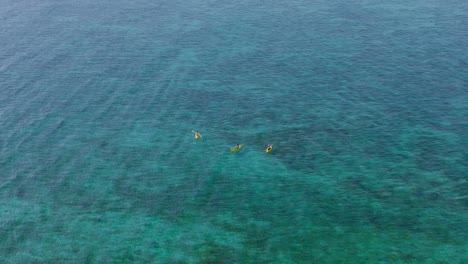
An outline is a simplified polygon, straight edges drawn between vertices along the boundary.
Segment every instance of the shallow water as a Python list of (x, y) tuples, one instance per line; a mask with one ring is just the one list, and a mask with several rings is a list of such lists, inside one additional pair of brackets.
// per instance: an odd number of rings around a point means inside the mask
[[(468, 205), (468, 34), (468, 5), (463, 1), (395, 1), (391, 2), (291, 1), (147, 1), (21, 1), (4, 1), (0, 13), (0, 229), (0, 259), (2, 263), (467, 263)], [(230, 153), (229, 148), (238, 143), (245, 144), (239, 153)], [(193, 128), (204, 134), (201, 140), (193, 140)], [(273, 152), (267, 155), (264, 150), (266, 144), (274, 144)]]

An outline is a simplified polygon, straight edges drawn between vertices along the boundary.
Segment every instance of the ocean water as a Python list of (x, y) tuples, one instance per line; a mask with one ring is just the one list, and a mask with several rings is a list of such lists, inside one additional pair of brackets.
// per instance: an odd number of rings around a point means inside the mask
[[(463, 0), (330, 1), (192, 0), (79, 1), (61, 0), (1, 0), (0, 9), (0, 263), (437, 263), (468, 264), (468, 3)], [(229, 148), (238, 143), (245, 144), (239, 153), (231, 153)], [(274, 144), (273, 153), (265, 154), (265, 144)], [(192, 130), (199, 130), (204, 137), (195, 141)]]

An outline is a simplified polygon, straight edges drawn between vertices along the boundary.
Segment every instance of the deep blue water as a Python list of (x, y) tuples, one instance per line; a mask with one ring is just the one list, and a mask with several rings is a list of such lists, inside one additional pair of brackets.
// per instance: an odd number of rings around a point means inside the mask
[[(445, 263), (464, 264), (468, 262), (468, 2), (460, 0), (360, 1), (264, 1), (138, 0), (132, 1), (0, 0), (0, 263)], [(244, 146), (238, 153), (231, 153), (229, 148), (241, 142)], [(204, 137), (196, 141), (191, 130), (199, 130)], [(264, 152), (266, 143), (275, 147), (270, 155)]]

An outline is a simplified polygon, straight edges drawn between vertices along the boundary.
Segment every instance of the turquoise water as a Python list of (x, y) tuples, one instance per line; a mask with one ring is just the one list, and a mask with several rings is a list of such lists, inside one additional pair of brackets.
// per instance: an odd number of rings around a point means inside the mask
[[(112, 1), (7, 0), (0, 3), (0, 263), (445, 263), (468, 264), (468, 48), (468, 4), (463, 0), (359, 1), (199, 1), (160, 0)], [(229, 148), (238, 143), (245, 144), (239, 153), (230, 153)], [(201, 140), (193, 140), (193, 128), (204, 134)], [(265, 144), (274, 144), (274, 151), (268, 155), (264, 152)]]

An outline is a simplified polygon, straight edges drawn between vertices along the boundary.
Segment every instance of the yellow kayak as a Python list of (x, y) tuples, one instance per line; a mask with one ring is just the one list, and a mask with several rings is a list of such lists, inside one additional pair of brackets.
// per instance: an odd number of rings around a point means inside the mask
[(195, 139), (199, 139), (203, 136), (197, 131), (192, 130), (192, 131), (194, 134)]
[(272, 151), (273, 147), (273, 145), (268, 145), (266, 149), (265, 150), (266, 153), (270, 153)]
[(236, 146), (231, 148), (231, 152), (237, 152), (241, 149), (243, 144), (239, 144)]

